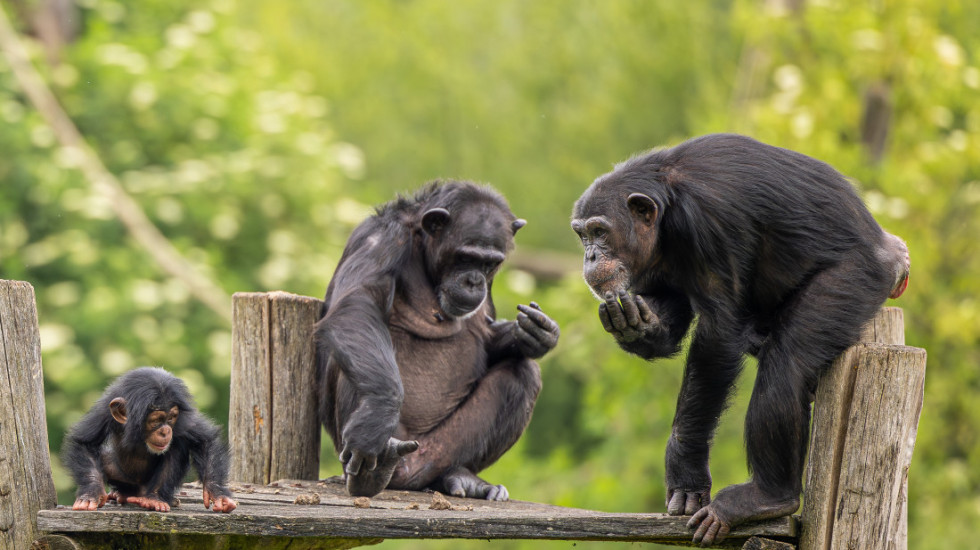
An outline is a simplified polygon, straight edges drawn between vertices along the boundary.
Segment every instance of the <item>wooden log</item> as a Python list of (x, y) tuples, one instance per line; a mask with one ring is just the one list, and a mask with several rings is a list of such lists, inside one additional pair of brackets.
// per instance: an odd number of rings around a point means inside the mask
[(36, 515), (39, 510), (55, 507), (56, 495), (51, 472), (46, 423), (39, 335), (34, 291), (31, 285), (24, 282), (0, 280), (0, 550), (22, 550), (29, 547), (37, 535)]
[(319, 318), (322, 302), (317, 299), (280, 292), (266, 293), (236, 293), (233, 297), (233, 339), (229, 431), (232, 458), (231, 477), (237, 481), (264, 484), (280, 478), (317, 479), (319, 472), (320, 429), (317, 417), (316, 387), (312, 333), (314, 324)]
[[(113, 541), (115, 545), (107, 548), (142, 548), (148, 536), (171, 537), (194, 548), (207, 548), (211, 546), (191, 546), (188, 541), (205, 544), (209, 537), (227, 537), (239, 541), (232, 548), (280, 548), (329, 548), (334, 542), (360, 539), (359, 544), (369, 544), (381, 539), (526, 539), (654, 542), (690, 546), (691, 532), (685, 525), (689, 518), (664, 514), (608, 513), (513, 500), (501, 502), (445, 496), (452, 506), (449, 510), (432, 508), (436, 500), (432, 493), (386, 490), (370, 499), (368, 508), (357, 507), (343, 483), (281, 480), (272, 486), (253, 486), (231, 483), (240, 507), (230, 514), (215, 513), (203, 508), (199, 483), (185, 485), (180, 493), (181, 504), (168, 513), (151, 512), (129, 505), (108, 504), (97, 513), (61, 509), (41, 511), (38, 524), (49, 532), (64, 534), (87, 545), (91, 541)], [(778, 540), (797, 540), (799, 527), (795, 517), (784, 517), (737, 526), (721, 546), (738, 549), (752, 536)], [(319, 504), (296, 504), (298, 495), (318, 494)]]
[[(821, 379), (816, 392), (802, 518), (801, 549), (857, 548), (905, 548), (907, 476), (922, 400), (926, 356), (924, 350), (897, 345), (905, 342), (902, 314), (899, 308), (884, 308), (865, 330), (861, 339), (870, 343), (857, 345), (847, 350)], [(861, 508), (860, 518), (846, 511), (859, 501)]]

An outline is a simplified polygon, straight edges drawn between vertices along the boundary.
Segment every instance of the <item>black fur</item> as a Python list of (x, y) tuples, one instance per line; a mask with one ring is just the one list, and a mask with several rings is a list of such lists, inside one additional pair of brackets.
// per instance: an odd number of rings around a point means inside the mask
[[(573, 225), (586, 247), (585, 277), (601, 300), (600, 319), (625, 350), (648, 359), (675, 354), (693, 316), (698, 315), (666, 456), (669, 513), (693, 513), (710, 502), (709, 444), (747, 352), (759, 358), (758, 375), (746, 420), (746, 446), (752, 481), (723, 490), (709, 509), (691, 524), (718, 525), (700, 530), (695, 542), (720, 540), (731, 526), (745, 520), (791, 513), (798, 503), (809, 425), (809, 404), (819, 374), (841, 352), (856, 341), (863, 325), (871, 318), (908, 269), (906, 245), (880, 228), (846, 179), (826, 163), (738, 135), (719, 134), (692, 139), (677, 146), (634, 157), (597, 179), (574, 205)], [(655, 212), (650, 224), (644, 215)]]
[[(149, 497), (172, 505), (175, 491), (179, 488), (192, 462), (205, 489), (214, 497), (232, 496), (227, 488), (228, 454), (217, 426), (198, 413), (183, 382), (162, 369), (144, 366), (124, 374), (108, 387), (102, 396), (81, 420), (70, 429), (63, 446), (62, 459), (78, 486), (77, 497), (98, 500), (107, 482), (122, 496)], [(145, 443), (144, 421), (151, 411), (168, 410), (176, 405), (180, 412), (173, 429), (172, 443), (168, 451), (161, 455), (150, 454)], [(125, 397), (129, 420), (125, 425), (118, 423), (110, 413), (110, 402), (117, 397)]]
[[(480, 480), (474, 474), (493, 462), (517, 440), (528, 423), (541, 382), (537, 365), (533, 360), (551, 349), (558, 340), (558, 326), (536, 307), (521, 306), (517, 321), (497, 321), (491, 294), (493, 275), (513, 245), (513, 234), (525, 223), (515, 218), (503, 198), (492, 189), (465, 182), (432, 183), (410, 198), (401, 197), (378, 208), (376, 214), (355, 228), (327, 290), (325, 312), (316, 329), (321, 419), (342, 459), (351, 493), (374, 494), (386, 487), (420, 489), (431, 486), (475, 497), (506, 499), (506, 491)], [(417, 440), (421, 450), (398, 447), (403, 440)]]

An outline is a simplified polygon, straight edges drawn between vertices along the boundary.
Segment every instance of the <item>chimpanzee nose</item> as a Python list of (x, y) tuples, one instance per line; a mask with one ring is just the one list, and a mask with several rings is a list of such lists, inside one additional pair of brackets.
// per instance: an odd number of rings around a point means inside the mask
[(479, 274), (475, 273), (468, 273), (464, 280), (466, 284), (472, 287), (482, 286), (482, 278)]
[(586, 260), (591, 263), (596, 261), (597, 257), (596, 251), (592, 250), (587, 250), (585, 254)]

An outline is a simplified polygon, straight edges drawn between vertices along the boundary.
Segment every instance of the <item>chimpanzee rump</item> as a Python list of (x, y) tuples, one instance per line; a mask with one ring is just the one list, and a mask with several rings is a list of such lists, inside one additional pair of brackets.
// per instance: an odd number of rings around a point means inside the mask
[[(144, 367), (130, 371), (118, 378), (80, 421), (71, 428), (65, 440), (62, 453), (63, 461), (78, 486), (74, 510), (97, 510), (108, 500), (133, 504), (156, 511), (169, 511), (177, 491), (192, 462), (203, 485), (204, 505), (218, 512), (229, 512), (238, 507), (227, 488), (228, 453), (221, 439), (219, 428), (197, 412), (183, 382), (163, 369)], [(112, 486), (115, 491), (106, 495), (105, 483)]]
[[(821, 161), (737, 135), (719, 134), (692, 139), (677, 146), (633, 157), (594, 181), (574, 205), (572, 225), (585, 247), (583, 275), (600, 302), (599, 319), (624, 350), (650, 360), (675, 354), (694, 317), (698, 316), (666, 454), (667, 507), (670, 514), (693, 514), (694, 541), (707, 545), (722, 540), (734, 524), (790, 514), (798, 508), (809, 425), (809, 405), (820, 372), (859, 337), (860, 330), (887, 298), (900, 296), (908, 281), (909, 259), (905, 243), (880, 228), (845, 177)], [(745, 423), (746, 456), (753, 476), (747, 483), (724, 488), (710, 500), (709, 445), (746, 353), (758, 357), (758, 372)]]
[(418, 490), (431, 487), (459, 496), (503, 500), (509, 498), (505, 486), (490, 484), (476, 476), (516, 442), (528, 424), (540, 386), (540, 371), (534, 360), (556, 346), (559, 327), (533, 303), (519, 306), (516, 321), (497, 321), (491, 294), (492, 279), (513, 245), (513, 236), (526, 222), (515, 218), (503, 198), (494, 191), (465, 181), (430, 184), (412, 197), (390, 201), (354, 230), (325, 295), (325, 313), (315, 329), (321, 419), (343, 463), (350, 494), (372, 496), (387, 487)]

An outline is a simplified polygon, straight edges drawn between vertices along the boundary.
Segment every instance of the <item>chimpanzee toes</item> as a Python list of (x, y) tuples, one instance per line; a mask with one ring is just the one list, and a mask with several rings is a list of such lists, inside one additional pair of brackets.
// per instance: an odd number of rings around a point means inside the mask
[(719, 543), (725, 539), (729, 533), (731, 526), (729, 522), (722, 519), (710, 506), (706, 506), (695, 513), (686, 526), (690, 529), (696, 529), (692, 539), (693, 543), (698, 544), (702, 547), (707, 547)]

